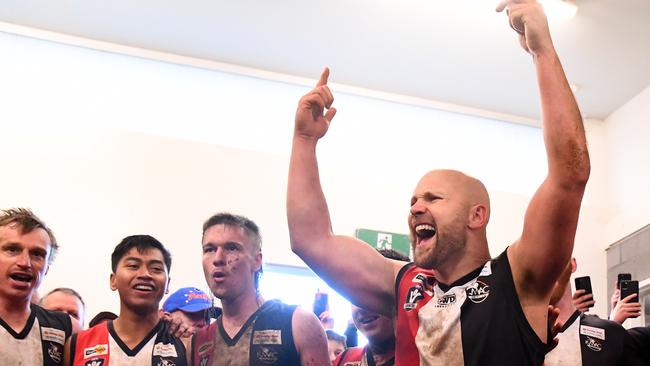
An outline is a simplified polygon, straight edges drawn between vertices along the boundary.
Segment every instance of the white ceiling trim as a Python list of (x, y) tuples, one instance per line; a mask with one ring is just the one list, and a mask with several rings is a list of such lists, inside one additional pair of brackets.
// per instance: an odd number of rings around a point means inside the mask
[[(22, 36), (101, 51), (192, 67), (262, 79), (307, 87), (314, 85), (315, 79), (304, 78), (284, 73), (280, 73), (215, 61), (140, 48), (128, 46), (55, 32), (0, 21), (0, 32)], [(370, 89), (331, 82), (330, 86), (333, 91), (392, 102), (478, 117), (540, 128), (540, 121), (527, 117), (488, 110), (423, 98), (414, 97), (395, 93), (383, 92)]]

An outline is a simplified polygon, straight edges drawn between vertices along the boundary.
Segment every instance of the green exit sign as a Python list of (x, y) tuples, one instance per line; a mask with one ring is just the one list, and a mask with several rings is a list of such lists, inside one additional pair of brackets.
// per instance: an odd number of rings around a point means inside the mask
[(355, 237), (369, 244), (377, 249), (392, 249), (397, 251), (412, 258), (411, 253), (411, 247), (410, 240), (408, 235), (383, 231), (380, 231), (360, 228), (355, 231)]

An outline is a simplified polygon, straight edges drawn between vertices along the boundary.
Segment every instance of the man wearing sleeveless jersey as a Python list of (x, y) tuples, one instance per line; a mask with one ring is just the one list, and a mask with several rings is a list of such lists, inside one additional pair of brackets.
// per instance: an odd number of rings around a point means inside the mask
[(385, 259), (367, 245), (352, 238), (332, 234), (327, 204), (320, 185), (316, 152), (317, 141), (324, 136), (335, 113), (332, 94), (327, 85), (329, 70), (324, 71), (316, 87), (301, 99), (297, 109), (290, 167), (287, 206), (292, 249), (313, 269), (357, 305), (396, 319), (396, 365), (541, 365), (547, 348), (547, 318), (549, 299), (555, 283), (571, 256), (582, 196), (591, 170), (581, 115), (552, 43), (546, 18), (540, 4), (533, 0), (502, 1), (497, 10), (507, 9), (510, 25), (518, 35), (521, 46), (532, 55), (541, 97), (542, 125), (548, 160), (548, 174), (528, 205), (522, 235), (493, 261), (488, 248), (486, 229), (490, 214), (489, 195), (481, 182), (458, 171), (435, 170), (423, 176), (414, 190), (408, 222), (412, 239), (415, 265)]
[(71, 319), (66, 313), (49, 311), (31, 303), (32, 294), (37, 289), (51, 264), (58, 248), (57, 242), (49, 228), (29, 210), (19, 208), (0, 211), (0, 218), (0, 291), (0, 365), (15, 365), (46, 366), (63, 365), (63, 355), (64, 345), (72, 330)]
[(261, 236), (257, 225), (246, 217), (224, 213), (213, 216), (204, 223), (202, 240), (203, 256), (203, 268), (206, 280), (214, 296), (221, 300), (222, 314), (212, 324), (197, 331), (192, 340), (193, 364), (197, 366), (244, 365), (274, 365), (281, 366), (304, 365), (331, 365), (328, 356), (325, 335), (318, 319), (312, 312), (284, 304), (277, 300), (264, 300), (258, 291), (259, 277), (262, 270)]
[(571, 289), (570, 280), (571, 274), (575, 272), (577, 265), (575, 259), (572, 259), (557, 282), (556, 286), (551, 298), (551, 303), (560, 310), (557, 322), (562, 325), (558, 337), (558, 345), (545, 356), (544, 366), (580, 366), (585, 365), (594, 366), (605, 365), (609, 366), (642, 365), (642, 363), (636, 363), (632, 354), (626, 351), (631, 347), (632, 340), (624, 328), (618, 322), (602, 319), (597, 316), (582, 313), (575, 306)]
[(81, 366), (148, 366), (171, 365), (180, 366), (187, 365), (186, 348), (181, 340), (168, 333), (167, 324), (159, 319), (159, 303), (166, 292), (169, 280), (168, 274), (171, 266), (171, 256), (165, 247), (156, 239), (148, 235), (135, 235), (124, 238), (116, 247), (111, 257), (112, 272), (110, 276), (110, 286), (113, 291), (118, 291), (120, 299), (120, 312), (117, 319), (102, 323), (74, 335), (66, 346), (66, 365)]

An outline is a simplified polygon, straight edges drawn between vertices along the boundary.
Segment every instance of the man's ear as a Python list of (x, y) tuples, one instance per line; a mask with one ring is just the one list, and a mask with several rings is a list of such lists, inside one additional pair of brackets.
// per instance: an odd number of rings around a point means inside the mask
[(110, 287), (112, 291), (116, 291), (117, 289), (116, 281), (114, 272), (113, 274), (112, 272), (110, 275)]
[(254, 267), (256, 268), (255, 272), (257, 272), (261, 270), (262, 269), (263, 257), (261, 250), (256, 253), (254, 258), (256, 266)]
[(476, 204), (470, 208), (468, 224), (469, 228), (474, 229), (478, 229), (486, 226), (488, 221), (489, 215), (488, 209), (486, 205), (482, 204)]

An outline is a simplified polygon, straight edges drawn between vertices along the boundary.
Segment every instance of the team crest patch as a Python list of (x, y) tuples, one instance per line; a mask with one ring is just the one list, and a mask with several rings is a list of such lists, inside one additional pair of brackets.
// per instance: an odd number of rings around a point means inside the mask
[(476, 281), (476, 282), (469, 286), (468, 286), (466, 290), (467, 296), (472, 302), (476, 303), (480, 303), (484, 301), (488, 297), (490, 293), (490, 287), (486, 284), (480, 281)]
[(84, 349), (84, 358), (89, 358), (108, 354), (108, 345), (106, 344), (99, 344), (92, 347)]
[(58, 345), (54, 343), (50, 343), (49, 347), (48, 348), (48, 354), (53, 361), (57, 364), (61, 362), (62, 358), (62, 349)]
[(85, 363), (84, 366), (104, 366), (104, 360), (102, 359), (96, 359), (94, 360), (90, 360)]
[(266, 364), (272, 364), (278, 361), (278, 352), (266, 347), (260, 347), (256, 354), (258, 360)]
[(161, 359), (157, 364), (157, 366), (176, 366), (176, 365), (173, 361), (164, 359)]
[(418, 283), (422, 285), (423, 290), (431, 295), (433, 294), (433, 288), (435, 281), (434, 277), (428, 276), (422, 273), (418, 273), (412, 280), (413, 283)]
[(594, 351), (599, 352), (602, 350), (602, 344), (598, 341), (590, 337), (586, 337), (585, 344), (588, 348)]
[(61, 345), (65, 345), (65, 332), (62, 330), (46, 327), (41, 327), (41, 337), (43, 341), (55, 342)]
[(415, 286), (410, 288), (408, 292), (406, 297), (406, 301), (404, 305), (404, 309), (407, 310), (411, 310), (417, 307), (417, 302), (423, 299), (424, 299), (423, 290), (422, 286), (421, 285), (417, 285)]
[(441, 297), (437, 300), (437, 304), (436, 307), (446, 307), (451, 305), (455, 303), (456, 301), (456, 295), (452, 293), (452, 294), (445, 295)]
[(207, 366), (209, 362), (210, 357), (209, 355), (205, 355), (201, 357), (200, 356), (199, 362), (199, 366)]

